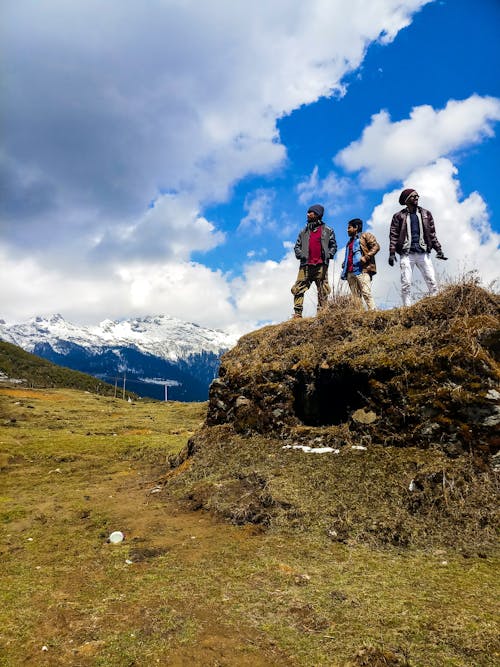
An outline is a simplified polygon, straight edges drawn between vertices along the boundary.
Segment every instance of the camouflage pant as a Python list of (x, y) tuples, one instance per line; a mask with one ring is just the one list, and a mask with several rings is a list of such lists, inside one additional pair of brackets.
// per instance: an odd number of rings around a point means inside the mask
[(326, 304), (328, 296), (331, 290), (328, 281), (328, 267), (323, 264), (319, 265), (309, 265), (301, 266), (298, 273), (297, 279), (291, 290), (294, 297), (294, 309), (295, 313), (302, 313), (304, 297), (305, 292), (309, 289), (313, 282), (316, 284), (318, 296), (318, 310)]

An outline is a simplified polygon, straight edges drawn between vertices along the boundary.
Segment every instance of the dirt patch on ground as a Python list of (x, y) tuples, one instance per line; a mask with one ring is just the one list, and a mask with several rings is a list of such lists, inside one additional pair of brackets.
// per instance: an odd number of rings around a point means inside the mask
[[(214, 581), (207, 586), (204, 573), (211, 565), (227, 558), (227, 545), (231, 544), (243, 560), (252, 551), (250, 532), (219, 522), (208, 513), (187, 511), (176, 502), (163, 499), (157, 481), (163, 469), (136, 461), (110, 462), (100, 471), (82, 461), (66, 461), (51, 469), (50, 462), (31, 463), (23, 472), (20, 467), (10, 468), (9, 495), (3, 498), (13, 502), (22, 487), (36, 480), (40, 493), (28, 492), (30, 499), (24, 511), (4, 517), (7, 526), (6, 537), (0, 549), (3, 559), (12, 560), (13, 571), (20, 571), (15, 562), (26, 563), (25, 577), (36, 579), (30, 584), (28, 620), (33, 619), (35, 627), (22, 646), (17, 646), (16, 629), (21, 618), (10, 628), (7, 624), (1, 633), (12, 664), (65, 665), (150, 665), (144, 646), (164, 665), (290, 665), (285, 654), (252, 628), (232, 619), (217, 589), (224, 586)], [(114, 531), (122, 531), (125, 539), (119, 544), (109, 544), (108, 537)]]
[(0, 395), (7, 396), (14, 398), (34, 398), (45, 401), (64, 401), (63, 395), (55, 391), (50, 391), (35, 389), (20, 389), (12, 387), (0, 387)]

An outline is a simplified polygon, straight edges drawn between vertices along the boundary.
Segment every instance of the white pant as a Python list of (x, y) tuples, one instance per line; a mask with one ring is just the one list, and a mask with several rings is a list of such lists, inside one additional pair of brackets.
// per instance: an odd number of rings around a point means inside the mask
[(428, 253), (417, 253), (411, 252), (407, 255), (401, 255), (400, 259), (401, 279), (401, 294), (404, 307), (411, 305), (411, 290), (412, 274), (414, 266), (418, 267), (425, 281), (430, 294), (434, 296), (437, 292), (437, 286), (433, 264)]
[(349, 272), (347, 275), (347, 280), (352, 294), (361, 301), (361, 298), (363, 298), (369, 310), (375, 310), (376, 307), (371, 292), (371, 278), (369, 274), (365, 272), (358, 275)]

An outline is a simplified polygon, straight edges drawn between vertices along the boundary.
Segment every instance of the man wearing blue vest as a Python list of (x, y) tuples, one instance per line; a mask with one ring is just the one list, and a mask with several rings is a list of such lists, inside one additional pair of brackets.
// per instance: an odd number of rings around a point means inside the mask
[(347, 227), (347, 231), (349, 238), (345, 251), (345, 255), (342, 267), (341, 279), (347, 280), (351, 292), (359, 301), (361, 305), (364, 300), (368, 310), (375, 310), (375, 305), (371, 291), (371, 281), (376, 272), (375, 254), (381, 249), (374, 235), (369, 232), (362, 233), (362, 220), (357, 218), (349, 221)]

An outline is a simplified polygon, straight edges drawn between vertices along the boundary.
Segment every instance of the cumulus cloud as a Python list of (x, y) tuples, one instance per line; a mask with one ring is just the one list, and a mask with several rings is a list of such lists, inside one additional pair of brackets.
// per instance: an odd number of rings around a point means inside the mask
[[(449, 159), (442, 158), (431, 164), (415, 170), (407, 177), (403, 187), (413, 187), (420, 193), (420, 205), (432, 212), (435, 221), (437, 236), (449, 261), (436, 260), (434, 250), (431, 254), (440, 284), (463, 277), (467, 272), (476, 271), (485, 287), (498, 279), (498, 266), (500, 235), (492, 230), (485, 201), (476, 191), (466, 196), (462, 195), (457, 169)], [(399, 264), (392, 268), (388, 266), (389, 227), (393, 214), (401, 209), (398, 200), (402, 187), (386, 194), (376, 208), (367, 224), (367, 228), (375, 234), (381, 246), (381, 250), (377, 256), (378, 272), (373, 281), (373, 292), (378, 306), (391, 306), (400, 305), (400, 285)], [(426, 293), (425, 286), (419, 278), (420, 274), (416, 269), (415, 274), (416, 281), (415, 294)]]
[(9, 322), (15, 322), (30, 318), (34, 315), (49, 315), (59, 312), (67, 319), (82, 323), (92, 323), (108, 317), (115, 318), (121, 315), (121, 309), (128, 308), (128, 297), (122, 282), (111, 279), (104, 282), (94, 273), (82, 276), (76, 276), (56, 266), (50, 267), (40, 264), (37, 258), (13, 255), (7, 247), (1, 247), (0, 252), (0, 282), (10, 287), (3, 290), (1, 318)]
[(241, 321), (264, 322), (276, 322), (288, 318), (293, 310), (290, 289), (295, 279), (298, 264), (292, 250), (289, 249), (282, 261), (273, 261), (253, 262), (245, 266), (243, 275), (232, 282), (235, 301)]
[(14, 258), (2, 248), (0, 252), (0, 280), (11, 287), (2, 297), (2, 318), (10, 322), (20, 321), (36, 314), (47, 315), (59, 312), (70, 321), (88, 324), (98, 322), (108, 318), (115, 319), (163, 313), (188, 321), (193, 321), (215, 328), (224, 328), (233, 323), (237, 318), (231, 295), (230, 283), (220, 271), (213, 271), (202, 265), (192, 262), (153, 263), (149, 264), (129, 263), (125, 265), (114, 264), (105, 274), (70, 275), (55, 267), (50, 270), (40, 266), (38, 260)]
[(232, 184), (248, 173), (266, 173), (276, 168), (286, 156), (276, 129), (276, 120), (296, 108), (342, 89), (342, 76), (359, 66), (370, 41), (393, 38), (427, 0), (377, 0), (368, 11), (364, 2), (354, 0), (346, 9), (339, 3), (328, 7), (320, 0), (309, 3), (287, 0), (249, 5), (221, 0), (208, 3), (151, 1), (147, 10), (129, 0), (71, 2), (26, 0), (22, 3), (7, 0), (3, 15), (5, 20), (2, 74), (5, 88), (3, 166), (15, 188), (5, 193), (10, 222), (31, 227), (26, 235), (43, 243), (41, 231), (25, 209), (37, 193), (46, 212), (72, 220), (71, 209), (87, 210), (87, 226), (119, 224), (142, 215), (149, 201), (164, 192), (193, 194), (199, 202), (219, 201), (227, 197)]
[(361, 183), (368, 187), (382, 187), (394, 180), (404, 180), (415, 168), (434, 162), (437, 158), (449, 155), (478, 143), (485, 138), (493, 135), (493, 124), (500, 119), (500, 98), (473, 96), (461, 101), (450, 100), (444, 109), (436, 110), (428, 105), (414, 107), (409, 118), (392, 123), (389, 113), (383, 110), (371, 117), (371, 124), (364, 129), (361, 139), (353, 142), (336, 155), (335, 163), (350, 172), (361, 171)]
[[(225, 276), (190, 261), (193, 252), (210, 250), (224, 242), (224, 236), (204, 214), (207, 205), (226, 201), (237, 181), (252, 174), (271, 174), (285, 164), (286, 150), (277, 131), (277, 119), (321, 97), (344, 94), (343, 76), (359, 67), (371, 42), (389, 43), (428, 0), (384, 0), (340, 2), (280, 0), (245, 3), (221, 0), (204, 3), (197, 0), (151, 0), (146, 8), (131, 0), (76, 0), (70, 3), (59, 0), (6, 0), (2, 9), (3, 148), (0, 154), (2, 209), (2, 278), (14, 284), (3, 314), (21, 317), (55, 310), (75, 319), (91, 320), (157, 311), (224, 327), (232, 319), (254, 312), (239, 286), (232, 287)], [(288, 266), (286, 259), (274, 268), (257, 263), (243, 278), (253, 287), (258, 274), (269, 270), (278, 283)], [(259, 211), (249, 209), (247, 218), (258, 221)], [(272, 314), (274, 308), (263, 305), (263, 313)], [(333, 189), (333, 181), (321, 187)], [(234, 298), (242, 306), (235, 311)]]
[(255, 192), (248, 194), (245, 198), (244, 209), (248, 214), (241, 219), (238, 229), (241, 231), (247, 231), (256, 234), (260, 233), (264, 228), (269, 228), (272, 216), (272, 207), (275, 197), (275, 192), (268, 189), (260, 189)]
[(95, 239), (95, 243), (92, 253), (97, 261), (120, 258), (124, 260), (142, 260), (158, 261), (162, 259), (167, 262), (174, 260), (187, 261), (193, 251), (207, 251), (224, 242), (225, 236), (222, 232), (216, 230), (213, 224), (200, 214), (193, 199), (182, 195), (162, 195), (145, 214), (132, 224), (117, 226), (106, 229), (101, 237)]
[(319, 175), (319, 167), (315, 166), (309, 177), (305, 180), (298, 184), (297, 189), (299, 201), (304, 204), (309, 204), (313, 198), (318, 197), (330, 204), (339, 198), (343, 199), (353, 191), (354, 185), (350, 179), (340, 176), (333, 172), (329, 172), (322, 180)]

